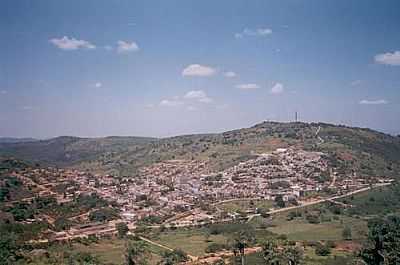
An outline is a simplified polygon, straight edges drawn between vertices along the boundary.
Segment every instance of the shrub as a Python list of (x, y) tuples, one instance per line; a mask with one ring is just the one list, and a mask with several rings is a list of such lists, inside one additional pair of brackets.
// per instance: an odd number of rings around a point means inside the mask
[(205, 250), (206, 253), (213, 253), (221, 251), (224, 249), (226, 249), (226, 245), (225, 244), (213, 243), (209, 245), (208, 245)]
[(331, 252), (330, 248), (327, 246), (319, 243), (319, 244), (316, 245), (315, 251), (316, 255), (321, 256), (328, 256)]

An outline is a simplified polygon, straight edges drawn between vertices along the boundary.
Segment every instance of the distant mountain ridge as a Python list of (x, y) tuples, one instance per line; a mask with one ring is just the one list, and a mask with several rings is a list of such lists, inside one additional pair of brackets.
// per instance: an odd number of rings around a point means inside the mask
[(229, 131), (222, 133), (185, 135), (166, 138), (125, 137), (84, 138), (64, 136), (34, 142), (0, 143), (0, 155), (13, 157), (48, 165), (77, 168), (94, 172), (118, 175), (134, 175), (139, 168), (153, 163), (171, 159), (193, 159), (207, 161), (215, 171), (221, 170), (246, 160), (253, 158), (255, 154), (269, 152), (281, 147), (292, 147), (315, 151), (325, 152), (329, 157), (331, 165), (343, 173), (350, 174), (354, 172), (364, 176), (371, 176), (384, 175), (394, 177), (400, 177), (400, 137), (393, 136), (365, 128), (359, 128), (323, 123), (312, 123), (292, 122), (288, 123), (272, 122), (263, 122), (251, 127)]
[(5, 137), (0, 137), (0, 143), (14, 143), (27, 142), (31, 142), (38, 141), (37, 139), (31, 138), (21, 138)]

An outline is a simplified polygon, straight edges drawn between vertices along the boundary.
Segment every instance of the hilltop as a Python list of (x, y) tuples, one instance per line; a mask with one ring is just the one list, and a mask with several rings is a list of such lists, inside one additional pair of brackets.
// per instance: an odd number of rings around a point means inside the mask
[(273, 151), (278, 148), (293, 147), (311, 151), (320, 151), (328, 154), (331, 165), (341, 171), (349, 173), (354, 172), (364, 176), (383, 175), (394, 177), (400, 174), (400, 138), (366, 128), (358, 128), (322, 123), (311, 123), (293, 122), (289, 123), (271, 122), (263, 122), (252, 127), (212, 134), (185, 135), (160, 139), (140, 137), (115, 137), (95, 138), (59, 137), (43, 141), (11, 143), (0, 143), (0, 155), (9, 156), (39, 163), (43, 165), (50, 165), (62, 167), (70, 167), (102, 173), (108, 173), (118, 175), (134, 175), (138, 168), (157, 162), (174, 159), (200, 160), (208, 161), (213, 170), (222, 170), (240, 162), (253, 158), (255, 154)]

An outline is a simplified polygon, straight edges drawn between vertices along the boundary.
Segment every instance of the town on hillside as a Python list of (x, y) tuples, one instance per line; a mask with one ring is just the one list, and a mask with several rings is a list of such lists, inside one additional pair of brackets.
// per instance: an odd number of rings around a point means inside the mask
[[(81, 202), (87, 197), (97, 201), (75, 210), (71, 210), (62, 220), (57, 219), (57, 213), (35, 214), (23, 222), (35, 222), (35, 220), (44, 220), (59, 227), (56, 231), (49, 230), (39, 240), (50, 241), (61, 241), (92, 236), (116, 235), (118, 224), (125, 223), (131, 230), (144, 225), (151, 227), (189, 227), (240, 220), (247, 220), (260, 215), (267, 215), (287, 209), (306, 206), (325, 201), (340, 203), (333, 200), (368, 189), (373, 186), (386, 185), (393, 180), (383, 176), (364, 178), (355, 172), (349, 175), (343, 175), (335, 170), (329, 163), (326, 154), (319, 152), (310, 152), (293, 147), (291, 148), (280, 148), (270, 153), (258, 154), (255, 158), (238, 164), (220, 172), (212, 172), (207, 161), (185, 160), (170, 160), (161, 162), (142, 168), (137, 175), (121, 177), (93, 174), (72, 169), (63, 169), (51, 167), (43, 168), (29, 168), (12, 172), (10, 175), (22, 182), (25, 189), (30, 192), (17, 199), (5, 202), (9, 204), (34, 202), (38, 198), (48, 198), (56, 201), (58, 205), (69, 205), (76, 201)], [(224, 209), (221, 205), (236, 200), (250, 200), (254, 206), (241, 211)], [(270, 208), (259, 208), (254, 205), (254, 201), (271, 201)]]

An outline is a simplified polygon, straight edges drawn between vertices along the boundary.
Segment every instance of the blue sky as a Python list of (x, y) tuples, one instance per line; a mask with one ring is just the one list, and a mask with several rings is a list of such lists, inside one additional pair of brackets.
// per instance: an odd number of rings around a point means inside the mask
[(301, 121), (321, 121), (373, 128), (390, 133), (400, 133), (400, 2), (395, 0), (378, 1), (366, 0), (204, 1), (137, 1), (129, 0), (57, 1), (5, 0), (0, 2), (0, 136), (35, 137), (43, 138), (61, 135), (92, 136), (121, 135), (164, 136), (191, 133), (216, 132), (253, 125), (264, 120), (290, 121), (294, 119), (294, 112), (298, 110)]

